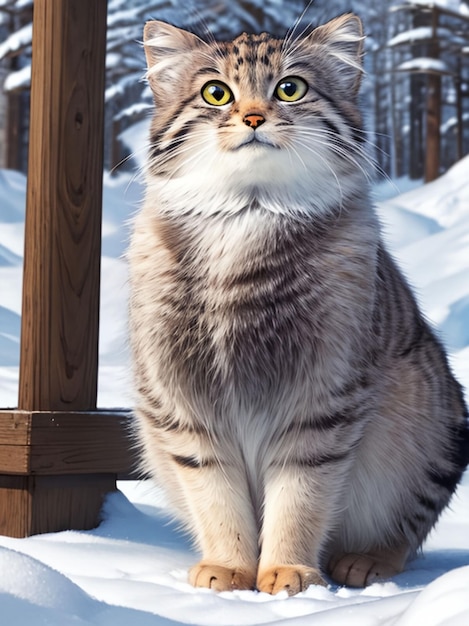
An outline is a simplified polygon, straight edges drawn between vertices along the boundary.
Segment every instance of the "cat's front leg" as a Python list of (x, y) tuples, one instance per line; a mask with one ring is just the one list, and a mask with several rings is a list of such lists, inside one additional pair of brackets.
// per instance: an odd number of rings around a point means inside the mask
[(314, 467), (301, 460), (273, 464), (267, 471), (265, 482), (264, 520), (262, 532), (262, 546), (256, 587), (261, 591), (273, 594), (286, 590), (291, 596), (304, 590), (311, 584), (326, 585), (319, 570), (320, 551), (333, 515), (334, 503), (337, 499), (333, 485), (322, 467)]
[(191, 526), (198, 545), (202, 552), (202, 560), (190, 569), (189, 580), (195, 587), (206, 587), (218, 591), (255, 588), (258, 556), (258, 529), (244, 472), (239, 466), (216, 459), (206, 460), (200, 466), (193, 462), (184, 464), (184, 460), (177, 458), (179, 481), (184, 491), (192, 519)]

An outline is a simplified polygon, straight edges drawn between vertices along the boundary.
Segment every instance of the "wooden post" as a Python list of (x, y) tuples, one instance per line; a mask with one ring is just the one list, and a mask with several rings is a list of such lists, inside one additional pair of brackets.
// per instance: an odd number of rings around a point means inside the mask
[(27, 194), (19, 400), (18, 411), (3, 411), (0, 415), (0, 533), (18, 536), (67, 528), (88, 528), (96, 525), (104, 494), (115, 488), (116, 473), (129, 470), (130, 460), (124, 429), (125, 415), (110, 415), (96, 411), (98, 362), (98, 338), (103, 150), (104, 84), (107, 0), (35, 0), (34, 9), (29, 164)]
[(106, 25), (106, 0), (36, 0), (34, 7), (34, 29), (31, 97), (30, 136), (25, 243), (19, 408), (27, 410), (91, 410), (96, 408), (98, 331), (103, 153), (104, 73)]

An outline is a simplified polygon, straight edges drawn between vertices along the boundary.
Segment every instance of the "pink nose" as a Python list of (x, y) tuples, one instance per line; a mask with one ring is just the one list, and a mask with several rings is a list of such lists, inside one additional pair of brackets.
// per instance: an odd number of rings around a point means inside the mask
[(261, 125), (266, 121), (263, 115), (255, 113), (251, 114), (248, 114), (244, 116), (243, 121), (246, 125), (254, 129)]

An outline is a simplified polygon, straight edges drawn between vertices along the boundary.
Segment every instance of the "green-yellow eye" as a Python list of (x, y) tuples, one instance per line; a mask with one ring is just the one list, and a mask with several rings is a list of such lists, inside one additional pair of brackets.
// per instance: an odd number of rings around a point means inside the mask
[(307, 83), (302, 79), (298, 77), (287, 77), (278, 83), (275, 90), (275, 96), (280, 100), (286, 102), (295, 102), (301, 99), (306, 93), (308, 89)]
[(222, 106), (231, 102), (234, 98), (231, 91), (227, 85), (220, 81), (210, 81), (203, 86), (201, 93), (203, 98), (208, 104), (216, 106)]

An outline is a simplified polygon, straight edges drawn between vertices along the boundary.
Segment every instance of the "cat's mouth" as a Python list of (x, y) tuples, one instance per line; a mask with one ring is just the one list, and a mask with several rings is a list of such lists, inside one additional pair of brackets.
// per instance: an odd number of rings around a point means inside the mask
[(231, 149), (236, 152), (242, 148), (250, 148), (263, 147), (267, 148), (280, 149), (280, 147), (270, 140), (263, 135), (257, 134), (256, 132), (252, 132), (248, 137), (239, 144)]

